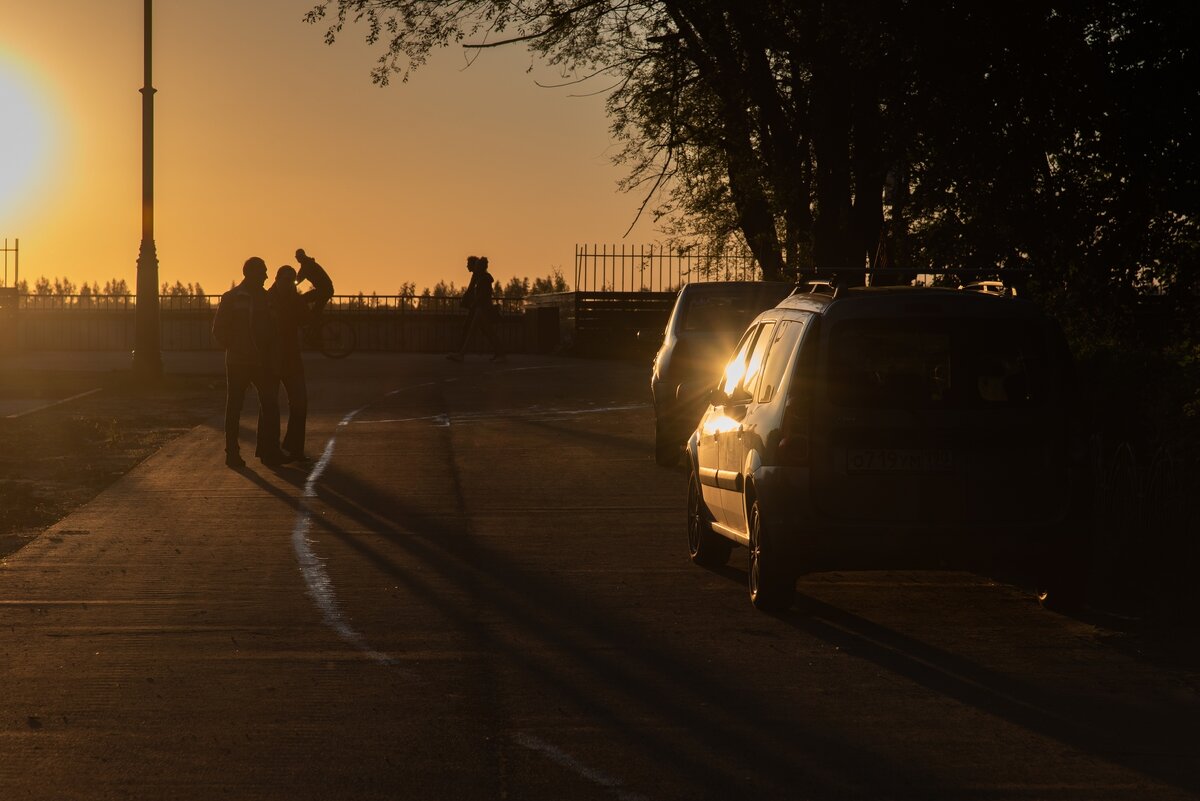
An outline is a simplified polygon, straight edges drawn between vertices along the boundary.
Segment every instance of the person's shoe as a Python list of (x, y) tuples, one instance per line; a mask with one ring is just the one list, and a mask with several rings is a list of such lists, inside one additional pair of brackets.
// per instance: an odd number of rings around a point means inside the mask
[(284, 465), (288, 460), (286, 455), (281, 452), (278, 453), (268, 454), (259, 457), (261, 462), (268, 467), (274, 467)]
[(448, 360), (460, 363), (464, 361), (464, 355), (457, 353), (451, 353), (446, 356)]
[(288, 451), (285, 448), (284, 455), (284, 461), (291, 463), (302, 463), (310, 461), (309, 457), (305, 454)]
[(230, 453), (226, 455), (225, 463), (227, 467), (237, 469), (245, 467), (246, 463), (238, 454)]

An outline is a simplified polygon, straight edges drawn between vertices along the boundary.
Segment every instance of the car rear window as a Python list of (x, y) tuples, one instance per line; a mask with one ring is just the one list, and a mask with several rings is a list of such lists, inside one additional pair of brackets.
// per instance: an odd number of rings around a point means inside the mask
[(844, 320), (834, 326), (828, 352), (828, 383), (831, 402), (837, 405), (876, 408), (980, 408), (1038, 404), (1044, 400), (1054, 383), (1044, 326), (1039, 319), (892, 318)]

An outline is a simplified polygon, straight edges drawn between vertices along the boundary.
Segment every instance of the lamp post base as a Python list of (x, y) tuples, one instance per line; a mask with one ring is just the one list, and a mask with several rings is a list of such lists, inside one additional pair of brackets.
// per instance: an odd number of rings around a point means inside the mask
[(135, 349), (133, 353), (133, 370), (139, 377), (156, 378), (162, 375), (162, 366), (159, 343), (159, 314), (158, 263), (154, 241), (143, 238), (137, 264), (137, 275), (135, 321)]

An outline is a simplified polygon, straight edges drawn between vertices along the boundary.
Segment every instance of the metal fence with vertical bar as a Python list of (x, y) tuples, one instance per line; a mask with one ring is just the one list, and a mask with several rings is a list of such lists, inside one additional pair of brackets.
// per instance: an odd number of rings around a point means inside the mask
[(761, 278), (761, 271), (754, 257), (746, 251), (704, 251), (694, 248), (673, 248), (657, 245), (593, 245), (576, 245), (575, 254), (575, 282), (573, 288), (575, 292), (672, 292), (687, 283), (706, 281), (741, 280), (757, 280)]

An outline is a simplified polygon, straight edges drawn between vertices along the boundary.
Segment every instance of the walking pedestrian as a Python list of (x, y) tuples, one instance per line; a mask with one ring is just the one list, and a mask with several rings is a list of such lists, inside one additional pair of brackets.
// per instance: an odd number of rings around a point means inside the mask
[(235, 287), (222, 295), (212, 326), (213, 338), (226, 350), (226, 370), (227, 392), (225, 411), (225, 449), (227, 466), (237, 468), (246, 466), (239, 452), (239, 436), (240, 418), (247, 388), (253, 383), (258, 396), (259, 412), (256, 434), (256, 454), (268, 467), (282, 464), (284, 459), (279, 447), (280, 414), (278, 400), (278, 378), (275, 374), (275, 328), (268, 308), (267, 295), (264, 285), (267, 277), (267, 266), (260, 257), (251, 257), (243, 264), (243, 280)]
[(498, 321), (498, 309), (493, 301), (493, 289), (494, 279), (488, 271), (488, 257), (468, 256), (467, 269), (473, 274), (462, 298), (462, 305), (470, 310), (460, 346), (457, 351), (448, 354), (447, 358), (453, 361), (463, 362), (472, 332), (478, 327), (493, 347), (492, 361), (501, 361), (505, 358), (496, 328)]
[(282, 441), (282, 448), (288, 461), (303, 461), (307, 459), (304, 451), (305, 433), (308, 402), (306, 379), (300, 345), (300, 333), (308, 316), (306, 302), (296, 289), (297, 272), (290, 264), (278, 268), (273, 284), (268, 291), (268, 303), (276, 328), (277, 350), (278, 356), (277, 373), (287, 396), (288, 412), (286, 432)]

